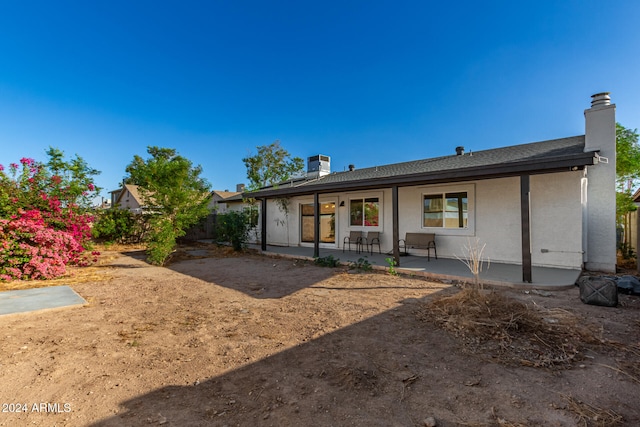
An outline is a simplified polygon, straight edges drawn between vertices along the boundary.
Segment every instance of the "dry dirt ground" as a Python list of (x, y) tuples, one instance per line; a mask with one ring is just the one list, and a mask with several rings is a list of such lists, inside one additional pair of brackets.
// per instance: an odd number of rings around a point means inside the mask
[(307, 262), (249, 254), (236, 255), (212, 246), (201, 246), (178, 257), (167, 269), (148, 265), (141, 251), (104, 253), (100, 264), (64, 281), (89, 302), (86, 306), (0, 317), (0, 426), (137, 426), (141, 425), (194, 426), (568, 426), (640, 425), (640, 297), (621, 295), (619, 307), (611, 308), (581, 304), (578, 288), (546, 294), (501, 289), (472, 295), (453, 285), (385, 274), (316, 266)]

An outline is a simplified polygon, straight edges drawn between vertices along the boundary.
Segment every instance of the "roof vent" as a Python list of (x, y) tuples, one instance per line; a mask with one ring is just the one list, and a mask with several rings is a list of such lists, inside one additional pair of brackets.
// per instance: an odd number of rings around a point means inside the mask
[(609, 97), (610, 92), (605, 92), (601, 93), (595, 94), (590, 97), (592, 97), (591, 106), (593, 107), (602, 106), (606, 106), (610, 105), (611, 101), (610, 96)]
[(349, 164), (348, 167), (349, 171), (354, 171), (355, 169), (355, 165), (353, 164)]
[(457, 155), (460, 156), (464, 154), (464, 147), (462, 146), (457, 146), (455, 149)]

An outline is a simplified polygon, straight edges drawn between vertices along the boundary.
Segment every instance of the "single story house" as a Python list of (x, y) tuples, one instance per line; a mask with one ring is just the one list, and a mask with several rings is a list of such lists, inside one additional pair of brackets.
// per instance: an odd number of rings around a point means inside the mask
[(408, 233), (435, 233), (438, 257), (460, 257), (470, 237), (486, 244), (484, 255), (493, 262), (522, 265), (523, 281), (532, 282), (532, 266), (543, 266), (616, 272), (615, 175), (616, 164), (615, 109), (607, 92), (592, 95), (591, 107), (585, 111), (585, 134), (576, 136), (467, 153), (459, 146), (453, 155), (359, 169), (352, 166), (345, 172), (330, 172), (330, 157), (322, 155), (309, 157), (307, 177), (245, 194), (260, 201), (259, 236), (263, 251), (268, 245), (311, 246), (318, 257), (320, 247), (341, 248), (351, 231), (380, 232), (381, 250), (393, 256), (399, 266), (401, 262), (399, 241)]
[(111, 191), (111, 207), (114, 208), (126, 209), (134, 213), (142, 213), (143, 204), (141, 196), (138, 190), (138, 186), (133, 184), (125, 184), (124, 182), (122, 187), (116, 190)]
[(208, 207), (211, 212), (221, 213), (225, 213), (230, 210), (242, 210), (243, 200), (242, 196), (244, 189), (244, 184), (237, 184), (237, 191), (233, 192), (226, 190), (223, 191), (219, 190), (212, 190)]

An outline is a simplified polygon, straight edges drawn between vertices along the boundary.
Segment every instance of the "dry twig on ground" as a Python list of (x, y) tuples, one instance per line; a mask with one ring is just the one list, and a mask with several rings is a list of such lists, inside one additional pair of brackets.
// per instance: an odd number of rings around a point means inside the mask
[(611, 410), (607, 409), (603, 409), (578, 400), (568, 395), (563, 395), (563, 398), (567, 401), (568, 409), (571, 412), (576, 415), (579, 424), (585, 427), (593, 426), (604, 427), (611, 427), (622, 424), (624, 420), (622, 416)]
[(462, 339), (467, 349), (475, 353), (482, 353), (502, 363), (551, 368), (569, 368), (573, 362), (581, 358), (581, 349), (585, 343), (597, 341), (591, 332), (582, 326), (579, 319), (566, 310), (556, 309), (546, 309), (525, 304), (507, 297), (497, 292), (488, 292), (465, 289), (452, 296), (442, 297), (425, 304), (419, 314), (420, 318), (433, 322)]

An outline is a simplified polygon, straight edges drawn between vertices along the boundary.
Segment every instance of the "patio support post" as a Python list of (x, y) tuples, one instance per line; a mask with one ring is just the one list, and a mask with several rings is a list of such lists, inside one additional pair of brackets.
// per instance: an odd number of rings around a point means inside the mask
[(392, 186), (392, 228), (393, 250), (393, 257), (396, 263), (396, 266), (400, 266), (399, 238), (399, 223), (398, 190), (398, 186)]
[(319, 255), (319, 242), (320, 226), (320, 222), (319, 207), (320, 209), (319, 200), (319, 195), (316, 191), (314, 194), (314, 253), (313, 257), (318, 259)]
[(530, 175), (520, 175), (521, 217), (522, 254), (522, 266), (523, 282), (532, 283), (532, 269), (531, 246), (530, 208)]
[(267, 235), (267, 213), (266, 215), (267, 209), (267, 198), (263, 198), (261, 201), (261, 247), (262, 251), (266, 251), (267, 247), (267, 243), (266, 239)]

